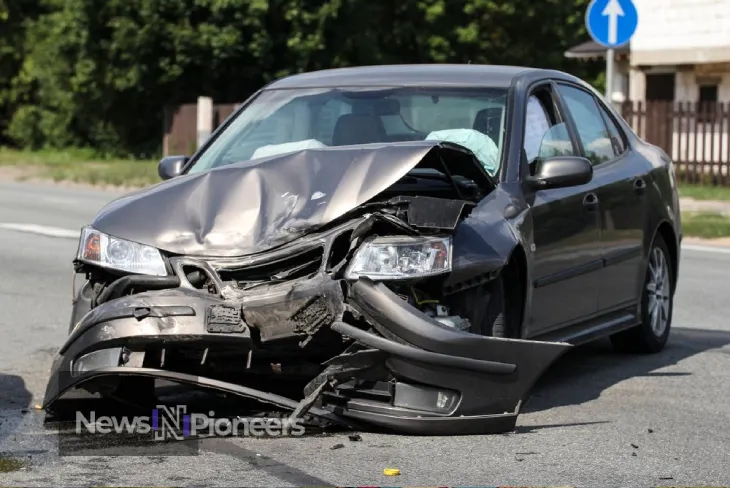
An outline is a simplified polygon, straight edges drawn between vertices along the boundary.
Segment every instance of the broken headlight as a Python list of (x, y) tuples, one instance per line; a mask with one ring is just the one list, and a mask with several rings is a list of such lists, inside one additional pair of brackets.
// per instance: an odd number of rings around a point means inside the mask
[(138, 274), (164, 276), (168, 274), (165, 263), (158, 249), (145, 245), (110, 236), (87, 226), (82, 229), (76, 260), (106, 268)]
[(390, 280), (425, 277), (450, 272), (452, 264), (451, 239), (447, 237), (439, 238), (382, 237), (378, 237), (364, 243), (357, 251), (347, 269), (345, 275), (345, 279), (356, 279), (366, 277), (375, 280)]

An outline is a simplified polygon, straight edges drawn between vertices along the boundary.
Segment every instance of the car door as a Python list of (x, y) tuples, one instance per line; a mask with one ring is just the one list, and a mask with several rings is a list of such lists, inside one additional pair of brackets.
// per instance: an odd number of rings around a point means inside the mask
[(582, 88), (560, 83), (558, 89), (575, 123), (580, 141), (586, 156), (594, 166), (594, 180), (597, 186), (596, 191), (600, 204), (602, 256), (604, 263), (599, 294), (599, 311), (607, 312), (635, 304), (639, 297), (642, 280), (643, 258), (642, 254), (646, 214), (645, 197), (648, 169), (640, 158), (634, 158), (628, 149), (625, 136), (601, 101), (590, 92)]
[[(531, 209), (533, 228), (533, 241), (531, 245), (532, 275), (532, 288), (531, 304), (526, 325), (528, 336), (544, 333), (581, 320), (597, 313), (601, 260), (599, 209), (594, 182), (579, 186), (541, 190), (527, 196)], [(541, 161), (556, 156), (580, 156), (575, 134), (571, 134), (559, 98), (555, 97), (554, 85), (546, 85), (534, 92), (528, 100), (527, 107), (524, 152), (530, 173), (534, 174)]]

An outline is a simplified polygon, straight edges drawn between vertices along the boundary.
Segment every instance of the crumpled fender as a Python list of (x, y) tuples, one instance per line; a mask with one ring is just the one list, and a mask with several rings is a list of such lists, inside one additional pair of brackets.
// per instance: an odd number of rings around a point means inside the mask
[(446, 416), (421, 414), (417, 416), (393, 409), (377, 411), (368, 406), (359, 406), (356, 400), (342, 412), (344, 416), (409, 433), (434, 434), (498, 433), (513, 430), (519, 412), (530, 390), (545, 370), (572, 346), (566, 343), (560, 343), (488, 337), (469, 333), (445, 325), (424, 314), (391, 291), (384, 284), (362, 279), (352, 285), (349, 298), (354, 307), (364, 315), (379, 335), (340, 322), (332, 327), (342, 334), (387, 354), (386, 366), (398, 381), (459, 392), (461, 397), (458, 407)]
[(453, 270), (446, 279), (443, 286), (446, 293), (450, 294), (470, 285), (471, 280), (483, 278), (505, 266), (508, 262), (515, 248), (522, 244), (514, 227), (523, 225), (526, 208), (522, 209), (503, 191), (498, 189), (484, 198), (457, 227), (453, 236)]

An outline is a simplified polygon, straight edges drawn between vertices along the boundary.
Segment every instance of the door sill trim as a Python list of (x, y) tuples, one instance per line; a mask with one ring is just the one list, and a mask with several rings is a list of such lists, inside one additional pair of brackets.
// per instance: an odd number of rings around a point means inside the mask
[(639, 324), (639, 320), (635, 312), (624, 307), (619, 311), (599, 316), (598, 318), (592, 320), (582, 321), (573, 325), (561, 327), (555, 330), (528, 338), (532, 340), (555, 342), (567, 342), (574, 345), (583, 344), (633, 327)]

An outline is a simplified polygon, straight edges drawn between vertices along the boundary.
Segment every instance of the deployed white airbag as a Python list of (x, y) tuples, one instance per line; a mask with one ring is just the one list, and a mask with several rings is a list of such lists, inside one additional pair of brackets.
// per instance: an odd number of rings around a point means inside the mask
[(253, 153), (250, 159), (255, 159), (308, 149), (328, 147), (325, 144), (315, 139), (307, 139), (309, 140), (298, 141), (286, 143), (261, 146)]
[(494, 141), (488, 136), (474, 129), (450, 129), (431, 132), (426, 138), (426, 140), (437, 140), (454, 143), (462, 146), (473, 152), (476, 157), (481, 163), (490, 176), (494, 176), (498, 170), (499, 164), (498, 158), (499, 150)]

